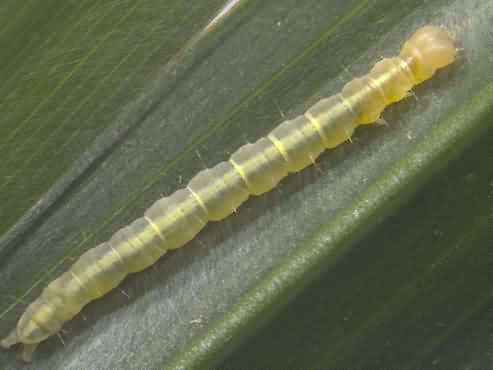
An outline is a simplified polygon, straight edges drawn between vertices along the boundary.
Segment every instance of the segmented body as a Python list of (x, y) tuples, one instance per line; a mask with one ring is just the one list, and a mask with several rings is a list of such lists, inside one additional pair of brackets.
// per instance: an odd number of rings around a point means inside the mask
[(428, 26), (419, 29), (405, 45), (398, 57), (384, 59), (377, 63), (369, 73), (346, 84), (340, 93), (316, 103), (302, 115), (282, 123), (267, 135), (256, 142), (242, 146), (228, 160), (197, 174), (185, 188), (155, 202), (143, 216), (117, 232), (109, 240), (84, 253), (69, 269), (45, 288), (39, 298), (30, 304), (20, 319), (16, 328), (1, 343), (6, 347), (19, 342), (24, 344), (24, 359), (29, 360), (38, 343), (59, 331), (64, 323), (76, 315), (88, 302), (101, 297), (114, 288), (130, 273), (138, 272), (152, 265), (169, 250), (181, 247), (196, 236), (199, 231), (210, 221), (218, 221), (228, 216), (252, 195), (258, 195), (273, 189), (281, 179), (312, 164), (325, 149), (333, 148), (349, 139), (358, 125), (375, 122), (385, 107), (406, 97), (413, 86), (432, 76), (436, 70), (453, 62), (456, 51), (453, 41), (445, 31), (435, 27)]

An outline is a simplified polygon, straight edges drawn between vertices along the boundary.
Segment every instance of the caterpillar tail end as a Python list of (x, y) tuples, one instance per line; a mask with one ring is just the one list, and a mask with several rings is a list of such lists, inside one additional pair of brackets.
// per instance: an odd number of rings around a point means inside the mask
[(0, 341), (0, 346), (4, 348), (9, 348), (17, 343), (21, 342), (20, 341), (17, 335), (17, 331), (18, 330), (14, 329), (4, 338)]
[[(20, 342), (16, 329), (14, 329), (4, 338), (0, 342), (0, 346), (4, 348), (9, 348), (14, 345)], [(22, 359), (26, 362), (31, 362), (33, 354), (39, 343), (29, 344), (22, 343), (23, 347)]]

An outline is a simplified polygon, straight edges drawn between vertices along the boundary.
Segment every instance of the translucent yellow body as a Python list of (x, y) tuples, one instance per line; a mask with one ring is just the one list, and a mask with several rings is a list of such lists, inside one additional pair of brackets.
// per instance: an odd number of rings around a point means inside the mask
[(6, 348), (18, 342), (24, 344), (24, 360), (29, 361), (36, 346), (50, 336), (57, 333), (65, 322), (75, 316), (87, 303), (104, 295), (119, 284), (127, 274), (143, 270), (154, 263), (168, 250), (180, 247), (192, 239), (210, 221), (219, 221), (232, 213), (251, 195), (258, 195), (273, 189), (280, 180), (290, 173), (297, 172), (313, 163), (324, 150), (332, 148), (348, 140), (358, 125), (375, 122), (387, 105), (405, 98), (413, 86), (431, 77), (436, 70), (453, 62), (456, 54), (454, 43), (448, 33), (436, 27), (426, 26), (418, 30), (404, 45), (398, 57), (384, 59), (376, 64), (369, 73), (346, 84), (341, 93), (320, 101), (307, 110), (305, 114), (282, 123), (266, 136), (254, 143), (241, 146), (228, 160), (197, 174), (189, 183), (187, 187), (155, 202), (142, 217), (115, 233), (110, 240), (86, 252), (63, 274), (46, 287), (39, 298), (29, 305), (15, 328), (0, 344)]

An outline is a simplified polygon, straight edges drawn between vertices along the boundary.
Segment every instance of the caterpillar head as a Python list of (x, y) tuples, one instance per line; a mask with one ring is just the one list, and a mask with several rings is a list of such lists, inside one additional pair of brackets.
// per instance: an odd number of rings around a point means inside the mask
[(410, 67), (416, 79), (416, 82), (420, 82), (432, 77), (436, 70), (444, 67), (450, 64), (455, 60), (457, 49), (454, 40), (448, 32), (438, 27), (432, 26), (424, 26), (416, 31), (413, 35), (404, 45), (401, 51), (400, 56)]

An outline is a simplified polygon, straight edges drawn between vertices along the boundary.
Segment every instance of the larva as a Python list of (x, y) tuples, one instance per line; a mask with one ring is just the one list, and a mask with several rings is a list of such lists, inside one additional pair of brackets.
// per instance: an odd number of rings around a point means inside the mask
[(431, 26), (419, 28), (405, 44), (397, 57), (383, 59), (375, 65), (367, 75), (352, 80), (343, 87), (342, 92), (321, 100), (307, 110), (304, 114), (280, 124), (265, 137), (241, 147), (226, 161), (198, 173), (185, 188), (156, 201), (143, 216), (115, 233), (110, 240), (87, 251), (64, 273), (48, 285), (37, 299), (29, 305), (10, 334), (0, 342), (3, 347), (7, 348), (17, 343), (23, 343), (23, 359), (29, 362), (38, 344), (59, 331), (64, 323), (74, 317), (87, 304), (93, 300), (101, 297), (114, 288), (130, 273), (138, 272), (152, 265), (169, 250), (181, 247), (196, 236), (199, 231), (210, 221), (219, 221), (232, 213), (252, 195), (259, 195), (273, 189), (286, 175), (299, 171), (313, 163), (324, 150), (335, 147), (349, 139), (358, 125), (373, 123), (377, 120), (385, 107), (406, 97), (414, 86), (432, 77), (437, 69), (447, 66), (455, 60), (456, 50), (453, 39), (445, 30)]

